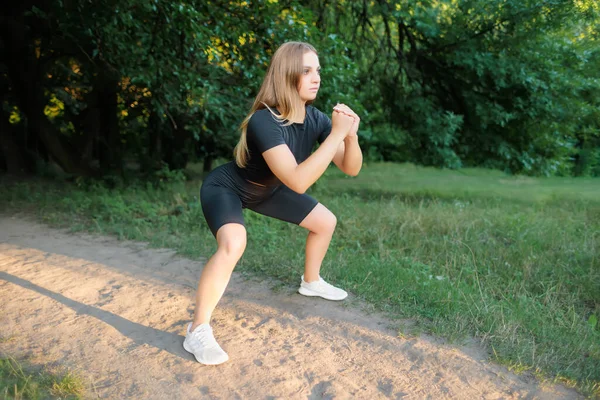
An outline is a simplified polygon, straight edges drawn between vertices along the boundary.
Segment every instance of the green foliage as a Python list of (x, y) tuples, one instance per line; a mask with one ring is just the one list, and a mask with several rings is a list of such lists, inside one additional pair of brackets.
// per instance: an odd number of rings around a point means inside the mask
[[(412, 162), (445, 167), (482, 166), (535, 175), (565, 175), (598, 176), (600, 152), (600, 83), (599, 8), (594, 1), (474, 0), (343, 2), (261, 0), (249, 2), (200, 1), (172, 2), (164, 0), (81, 3), (58, 0), (31, 7), (24, 4), (10, 9), (2, 35), (9, 41), (23, 37), (22, 53), (1, 61), (2, 108), (25, 159), (32, 154), (45, 161), (55, 160), (71, 174), (119, 175), (133, 162), (146, 173), (161, 169), (164, 162), (171, 169), (184, 169), (187, 163), (206, 159), (206, 169), (216, 157), (229, 158), (239, 135), (237, 128), (247, 113), (274, 50), (284, 41), (305, 40), (317, 46), (323, 68), (323, 85), (316, 105), (327, 112), (337, 101), (351, 105), (362, 117), (361, 142), (369, 159)], [(46, 108), (43, 116), (29, 105), (42, 101)], [(55, 130), (49, 134), (40, 117)], [(23, 69), (31, 75), (18, 75)]]
[[(432, 2), (376, 2), (367, 7), (357, 3), (341, 15), (330, 15), (336, 24), (322, 24), (326, 31), (338, 32), (349, 40), (361, 68), (360, 80), (368, 90), (357, 92), (359, 102), (369, 105), (368, 129), (370, 134), (365, 143), (369, 154), (390, 161), (408, 160), (420, 163), (454, 168), (464, 165), (481, 165), (531, 174), (551, 175), (571, 173), (573, 157), (581, 152), (582, 133), (591, 131), (595, 139), (587, 147), (597, 150), (598, 120), (598, 66), (597, 25), (600, 13), (597, 6), (590, 2), (575, 3), (568, 1), (539, 2), (535, 1), (446, 1)], [(581, 160), (578, 171), (590, 171), (589, 164)]]

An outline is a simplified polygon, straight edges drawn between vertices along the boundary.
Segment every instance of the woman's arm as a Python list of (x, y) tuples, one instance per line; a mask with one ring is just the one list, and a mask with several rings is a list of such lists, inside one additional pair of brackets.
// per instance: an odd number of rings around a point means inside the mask
[(354, 118), (354, 123), (348, 134), (344, 140), (340, 145), (333, 159), (333, 161), (338, 168), (347, 175), (353, 176), (357, 176), (361, 169), (363, 159), (361, 150), (358, 141), (358, 130), (360, 123), (360, 118), (347, 106), (343, 104), (339, 104), (335, 107), (342, 112)]
[(332, 116), (332, 130), (329, 136), (321, 144), (317, 150), (302, 163), (297, 164), (294, 156), (287, 145), (278, 145), (262, 153), (265, 160), (271, 170), (279, 180), (292, 190), (298, 193), (304, 193), (325, 171), (331, 162), (352, 126), (354, 120), (351, 116), (338, 112), (334, 112)]
[(358, 136), (349, 134), (339, 146), (333, 160), (334, 163), (341, 171), (350, 176), (357, 176), (361, 169), (363, 160), (362, 152), (358, 142)]

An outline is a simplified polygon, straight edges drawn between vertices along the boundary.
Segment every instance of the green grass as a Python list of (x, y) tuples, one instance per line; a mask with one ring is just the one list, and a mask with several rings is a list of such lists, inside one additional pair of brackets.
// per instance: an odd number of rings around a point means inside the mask
[(85, 391), (85, 385), (80, 377), (70, 372), (57, 373), (39, 372), (39, 368), (35, 368), (9, 357), (9, 358), (4, 357), (0, 359), (0, 397), (2, 400), (9, 399), (28, 399), (32, 400), (53, 398), (54, 399), (78, 399), (83, 398)]
[[(426, 331), (454, 341), (474, 336), (489, 346), (491, 357), (517, 371), (529, 371), (542, 378), (561, 381), (591, 396), (600, 396), (600, 250), (600, 179), (562, 178), (536, 178), (507, 175), (497, 171), (474, 169), (450, 171), (395, 164), (375, 164), (366, 166), (358, 177), (350, 178), (331, 168), (309, 192), (338, 216), (338, 226), (321, 274), (395, 318), (411, 318), (416, 322), (411, 331), (398, 333), (404, 336)], [(163, 185), (139, 184), (112, 190), (96, 185), (83, 187), (38, 181), (10, 184), (0, 195), (0, 205), (11, 211), (35, 212), (42, 220), (55, 225), (150, 242), (154, 246), (173, 248), (190, 257), (210, 256), (215, 249), (215, 242), (206, 225), (198, 201), (199, 181)], [(276, 278), (286, 285), (295, 286), (302, 270), (305, 233), (301, 228), (245, 211), (248, 233), (248, 247), (237, 270)]]

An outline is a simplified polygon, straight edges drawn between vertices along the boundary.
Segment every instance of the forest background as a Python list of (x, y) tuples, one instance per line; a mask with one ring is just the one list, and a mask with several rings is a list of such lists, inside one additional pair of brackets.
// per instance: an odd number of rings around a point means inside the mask
[(240, 133), (237, 128), (248, 111), (274, 49), (285, 40), (307, 41), (317, 47), (323, 69), (322, 88), (315, 106), (327, 112), (337, 101), (348, 104), (362, 117), (361, 142), (367, 160), (401, 162), (449, 168), (476, 166), (532, 175), (600, 176), (600, 52), (599, 39), (600, 5), (592, 0), (541, 0), (275, 1), (49, 1), (7, 2), (2, 6), (0, 76), (2, 124), (0, 167), (12, 173), (43, 172), (50, 161), (73, 176), (122, 177), (128, 165), (136, 165), (142, 173), (184, 169), (189, 162), (202, 162), (207, 172), (219, 157), (228, 159)]

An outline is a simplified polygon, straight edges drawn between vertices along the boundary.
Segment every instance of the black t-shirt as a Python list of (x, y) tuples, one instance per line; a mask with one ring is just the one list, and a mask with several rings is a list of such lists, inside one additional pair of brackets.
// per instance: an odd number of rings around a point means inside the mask
[(289, 147), (299, 165), (309, 157), (316, 143), (322, 143), (330, 134), (332, 126), (330, 118), (322, 112), (312, 106), (307, 106), (304, 123), (295, 123), (285, 126), (282, 121), (275, 118), (268, 109), (262, 109), (255, 112), (248, 123), (246, 136), (249, 153), (248, 161), (245, 168), (235, 167), (240, 175), (247, 180), (267, 186), (272, 186), (281, 184), (280, 180), (272, 173), (263, 157), (262, 153), (278, 145), (285, 144)]

